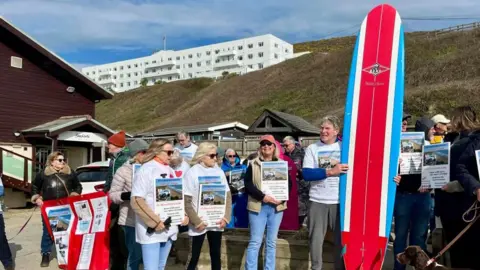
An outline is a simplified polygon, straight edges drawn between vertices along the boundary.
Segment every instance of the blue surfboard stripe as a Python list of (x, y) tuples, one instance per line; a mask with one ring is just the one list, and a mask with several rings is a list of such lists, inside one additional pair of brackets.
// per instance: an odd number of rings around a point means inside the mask
[[(342, 143), (340, 163), (347, 164), (348, 161), (349, 145), (351, 129), (351, 122), (353, 102), (354, 89), (355, 85), (356, 73), (358, 50), (360, 31), (359, 31), (353, 53), (349, 79), (347, 91), (346, 103), (344, 113), (344, 125), (342, 137)], [(341, 205), (340, 212), (340, 216), (344, 217), (345, 213), (346, 186), (346, 180), (347, 182), (346, 174), (340, 175), (340, 199)], [(344, 226), (344, 222), (343, 218), (340, 219), (341, 230), (343, 231)]]
[[(404, 29), (402, 25), (400, 28), (400, 33), (398, 53), (397, 72), (394, 101), (394, 113), (392, 121), (392, 142), (390, 162), (391, 165), (389, 173), (390, 179), (398, 175), (398, 161), (400, 153), (401, 126), (403, 114), (404, 88)], [(387, 201), (387, 223), (385, 235), (388, 237), (390, 233), (393, 216), (394, 207), (396, 190), (396, 184), (390, 180), (388, 189), (389, 195)]]

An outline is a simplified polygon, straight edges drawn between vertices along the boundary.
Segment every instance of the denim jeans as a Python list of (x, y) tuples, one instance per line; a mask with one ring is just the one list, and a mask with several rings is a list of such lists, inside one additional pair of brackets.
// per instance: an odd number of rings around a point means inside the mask
[(42, 217), (43, 232), (41, 240), (41, 254), (43, 255), (52, 253), (51, 252), (51, 250), (53, 245), (53, 241), (48, 232), (47, 227), (45, 223), (43, 218)]
[(3, 214), (0, 213), (0, 260), (5, 268), (9, 267), (9, 266), (13, 265), (12, 255), (8, 243), (5, 231), (5, 226), (4, 221)]
[(125, 226), (121, 226), (125, 236), (125, 244), (128, 250), (127, 270), (135, 270), (139, 269), (139, 266), (142, 260), (142, 248), (140, 244), (136, 242), (135, 227)]
[(172, 240), (170, 239), (166, 242), (162, 242), (150, 244), (141, 244), (142, 254), (144, 266), (144, 270), (161, 270), (165, 269), (165, 268), (170, 251), (172, 244)]
[(395, 202), (394, 216), (395, 220), (395, 231), (394, 252), (395, 270), (402, 270), (407, 267), (397, 262), (396, 257), (397, 254), (403, 252), (407, 246), (407, 237), (410, 232), (408, 245), (415, 245), (419, 246), (424, 250), (426, 250), (426, 235), (425, 233), (429, 225), (431, 209), (431, 198), (430, 193), (405, 193), (397, 192)]
[(262, 203), (262, 205), (259, 213), (249, 211), (250, 233), (250, 239), (247, 252), (245, 267), (246, 270), (258, 269), (258, 260), (260, 248), (263, 241), (263, 237), (265, 229), (267, 226), (266, 241), (265, 255), (264, 270), (275, 270), (276, 254), (276, 242), (281, 221), (283, 216), (283, 212), (276, 212), (276, 207), (272, 205)]

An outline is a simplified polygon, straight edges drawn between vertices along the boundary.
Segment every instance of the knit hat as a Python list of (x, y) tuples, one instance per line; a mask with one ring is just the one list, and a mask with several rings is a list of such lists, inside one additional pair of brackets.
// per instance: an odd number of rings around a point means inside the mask
[(130, 152), (130, 156), (133, 157), (137, 154), (142, 151), (146, 151), (149, 147), (149, 145), (145, 140), (141, 139), (135, 139), (135, 140), (129, 143), (128, 148)]
[(114, 134), (110, 137), (108, 139), (108, 143), (111, 144), (112, 144), (118, 147), (125, 147), (126, 143), (125, 131), (121, 130), (123, 131), (117, 132), (119, 133)]

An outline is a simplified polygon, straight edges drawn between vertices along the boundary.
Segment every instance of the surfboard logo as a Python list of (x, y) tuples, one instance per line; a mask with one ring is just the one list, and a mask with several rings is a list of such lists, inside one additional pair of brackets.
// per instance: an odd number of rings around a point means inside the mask
[(384, 66), (377, 63), (364, 69), (363, 70), (363, 71), (373, 75), (374, 76), (376, 76), (384, 72), (389, 70), (389, 68)]

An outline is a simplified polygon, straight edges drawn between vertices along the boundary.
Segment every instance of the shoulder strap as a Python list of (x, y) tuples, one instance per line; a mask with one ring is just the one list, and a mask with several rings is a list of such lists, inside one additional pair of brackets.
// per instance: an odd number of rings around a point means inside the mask
[(59, 174), (55, 174), (55, 175), (60, 181), (64, 187), (66, 192), (67, 192), (68, 196), (70, 196), (70, 192), (69, 192), (63, 179), (59, 176), (57, 175)]

